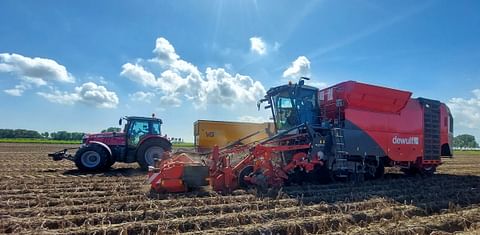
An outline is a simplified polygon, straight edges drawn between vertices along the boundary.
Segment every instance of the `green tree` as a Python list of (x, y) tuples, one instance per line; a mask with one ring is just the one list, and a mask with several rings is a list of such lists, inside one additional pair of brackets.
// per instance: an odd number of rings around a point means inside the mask
[(467, 148), (478, 148), (479, 146), (479, 145), (476, 141), (474, 136), (467, 134), (463, 134), (455, 137), (454, 138), (453, 143), (454, 147)]
[(101, 133), (110, 132), (121, 132), (121, 128), (117, 127), (110, 127), (105, 130), (102, 130)]
[(0, 129), (0, 138), (42, 138), (42, 137), (37, 131), (21, 129), (14, 129), (16, 130), (8, 129)]
[(49, 138), (49, 132), (44, 132), (40, 135), (44, 136), (42, 137), (46, 139)]

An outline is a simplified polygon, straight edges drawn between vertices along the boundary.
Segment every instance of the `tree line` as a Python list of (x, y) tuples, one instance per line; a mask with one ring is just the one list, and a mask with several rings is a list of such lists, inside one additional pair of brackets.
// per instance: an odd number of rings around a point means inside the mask
[[(50, 132), (40, 132), (32, 130), (20, 129), (0, 129), (0, 138), (8, 138), (12, 139), (17, 138), (45, 139), (62, 140), (81, 140), (85, 134), (81, 132), (70, 132), (64, 131)], [(479, 146), (474, 136), (467, 134), (462, 134), (454, 137), (453, 142), (453, 147), (462, 148), (478, 148)], [(110, 127), (100, 132), (120, 132), (122, 129), (115, 127)], [(170, 138), (172, 142), (183, 142), (183, 139), (179, 138)]]
[(14, 139), (18, 138), (37, 139), (42, 139), (65, 140), (80, 140), (84, 137), (84, 133), (78, 132), (70, 132), (64, 131), (50, 132), (52, 133), (47, 132), (43, 132), (41, 133), (37, 131), (32, 130), (20, 129), (0, 129), (0, 138), (5, 138)]
[(475, 139), (475, 137), (471, 135), (467, 134), (464, 134), (454, 137), (453, 142), (454, 147), (461, 148), (478, 148), (479, 146), (479, 145)]

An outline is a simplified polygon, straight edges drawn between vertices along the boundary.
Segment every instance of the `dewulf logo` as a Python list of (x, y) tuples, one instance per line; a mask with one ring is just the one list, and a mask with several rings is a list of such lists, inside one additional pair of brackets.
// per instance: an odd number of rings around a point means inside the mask
[(392, 143), (395, 144), (413, 144), (418, 145), (419, 143), (419, 137), (409, 137), (403, 138), (395, 136), (394, 138), (393, 136)]

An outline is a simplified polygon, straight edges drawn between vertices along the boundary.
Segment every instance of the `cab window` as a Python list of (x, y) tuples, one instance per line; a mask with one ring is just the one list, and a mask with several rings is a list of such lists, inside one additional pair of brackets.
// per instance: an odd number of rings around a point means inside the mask
[(155, 135), (161, 135), (160, 123), (155, 123), (155, 121), (152, 125), (152, 134)]
[(137, 145), (143, 137), (149, 133), (148, 121), (143, 121), (137, 120), (139, 121), (135, 121), (131, 124), (129, 132), (129, 144), (132, 145)]

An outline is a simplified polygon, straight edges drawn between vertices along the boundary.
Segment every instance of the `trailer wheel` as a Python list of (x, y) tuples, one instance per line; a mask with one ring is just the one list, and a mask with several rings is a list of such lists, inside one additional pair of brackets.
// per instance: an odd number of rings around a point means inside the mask
[(249, 182), (245, 181), (244, 177), (250, 175), (253, 171), (253, 166), (251, 165), (246, 165), (240, 172), (238, 178), (238, 184), (240, 188), (247, 189), (251, 187), (249, 186), (252, 186)]
[(165, 141), (153, 140), (143, 143), (139, 148), (137, 154), (137, 161), (142, 169), (144, 170), (148, 170), (148, 166), (153, 166), (154, 164), (154, 159), (156, 158), (160, 159), (162, 158), (165, 151), (169, 151), (172, 147), (168, 145), (169, 143)]
[(77, 168), (83, 171), (99, 171), (105, 169), (108, 159), (108, 153), (101, 147), (93, 145), (83, 147), (78, 150), (75, 155), (75, 159), (74, 161)]
[(436, 170), (436, 166), (427, 166), (429, 167), (425, 167), (420, 170), (421, 175), (424, 176), (432, 176)]

